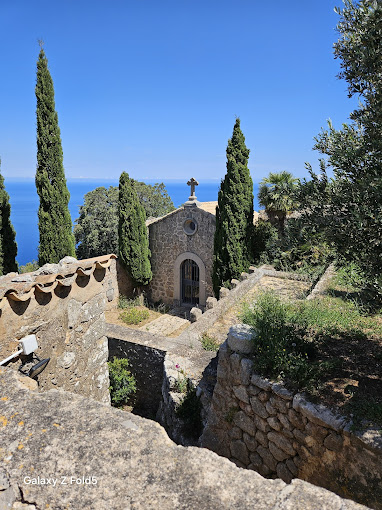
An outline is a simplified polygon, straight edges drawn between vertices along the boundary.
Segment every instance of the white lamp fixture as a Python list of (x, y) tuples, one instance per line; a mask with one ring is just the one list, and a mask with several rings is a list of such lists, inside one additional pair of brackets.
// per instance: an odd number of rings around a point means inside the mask
[[(38, 349), (37, 337), (33, 334), (22, 338), (19, 342), (22, 348), (18, 351), (0, 362), (0, 366), (3, 365), (12, 359), (22, 354), (27, 355), (34, 353), (34, 351)], [(19, 366), (19, 371), (25, 375), (27, 375), (32, 378), (36, 377), (46, 366), (51, 358), (40, 360), (35, 354), (34, 356), (38, 361), (30, 370), (26, 372), (22, 370), (23, 365)]]

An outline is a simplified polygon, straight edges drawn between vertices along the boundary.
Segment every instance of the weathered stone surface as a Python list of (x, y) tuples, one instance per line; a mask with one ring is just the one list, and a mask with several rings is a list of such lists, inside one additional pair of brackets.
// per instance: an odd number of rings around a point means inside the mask
[(260, 430), (257, 430), (255, 436), (255, 438), (262, 446), (267, 447), (268, 443), (268, 439), (265, 433)]
[(302, 444), (305, 444), (306, 433), (301, 431), (298, 429), (294, 429), (293, 432), (294, 437)]
[(288, 454), (284, 452), (284, 451), (280, 449), (271, 441), (269, 443), (269, 450), (270, 452), (277, 461), (283, 461), (288, 458)]
[(300, 414), (296, 413), (294, 409), (289, 409), (288, 412), (288, 417), (289, 421), (293, 426), (294, 427), (300, 430), (304, 430), (305, 429), (305, 425)]
[(215, 307), (218, 303), (218, 300), (214, 297), (211, 296), (206, 299), (206, 310), (210, 310)]
[(281, 413), (285, 415), (288, 411), (288, 409), (287, 405), (291, 404), (289, 403), (291, 402), (281, 399), (282, 398), (272, 396), (270, 399), (270, 403)]
[(240, 411), (235, 414), (234, 419), (233, 421), (235, 425), (245, 432), (247, 432), (249, 435), (254, 436), (256, 431), (256, 429), (254, 421), (246, 415), (244, 411)]
[(231, 279), (231, 283), (230, 281), (232, 288), (236, 288), (239, 285), (240, 281), (236, 279)]
[(249, 398), (245, 386), (234, 386), (232, 387), (234, 395), (241, 401), (247, 403), (245, 404), (249, 404)]
[(257, 397), (261, 402), (265, 403), (269, 399), (270, 395), (270, 393), (265, 391), (261, 391), (258, 395)]
[(197, 321), (202, 315), (202, 311), (200, 308), (194, 307), (190, 310), (190, 322), (193, 323)]
[(253, 362), (247, 358), (243, 358), (241, 361), (240, 366), (240, 376), (241, 384), (247, 387), (250, 383), (250, 379), (253, 368)]
[(268, 418), (269, 415), (264, 405), (259, 401), (257, 397), (256, 398), (255, 396), (250, 398), (251, 406), (255, 414), (265, 419)]
[(229, 347), (235, 352), (243, 354), (248, 354), (252, 352), (254, 347), (253, 339), (252, 338), (254, 333), (251, 327), (247, 325), (243, 324), (238, 324), (240, 325), (235, 325), (230, 328), (227, 339)]
[(219, 291), (219, 299), (223, 299), (229, 295), (230, 291), (228, 288), (222, 287), (221, 287)]
[(233, 457), (241, 462), (246, 466), (250, 463), (249, 460), (248, 451), (245, 443), (241, 440), (234, 440), (236, 441), (232, 441), (230, 446), (232, 458)]
[(268, 432), (267, 436), (269, 440), (274, 442), (278, 447), (284, 451), (289, 455), (294, 456), (296, 453), (292, 446), (292, 445), (285, 437), (280, 434), (278, 434), (275, 432)]
[(241, 384), (240, 375), (240, 369), (241, 357), (238, 353), (234, 352), (230, 357), (230, 365), (231, 369), (230, 372), (231, 376), (231, 380), (233, 384)]
[(293, 428), (290, 423), (286, 415), (282, 413), (279, 413), (278, 412), (277, 417), (285, 429), (290, 430), (294, 429)]
[(343, 438), (338, 434), (332, 432), (328, 435), (324, 441), (324, 446), (329, 449), (335, 451), (341, 451), (343, 444)]
[(280, 462), (277, 466), (276, 470), (278, 477), (288, 484), (292, 481), (293, 477), (292, 473), (289, 470), (284, 463)]
[(270, 402), (271, 401), (267, 401), (265, 405), (267, 411), (269, 415), (274, 416), (278, 415), (277, 414), (277, 411)]
[(248, 279), (249, 275), (249, 273), (242, 272), (240, 275), (240, 281), (242, 281)]
[(327, 436), (329, 431), (324, 427), (319, 426), (314, 424), (310, 422), (309, 421), (306, 425), (305, 430), (308, 435), (316, 438), (320, 440), (322, 440)]
[(273, 416), (268, 418), (267, 421), (271, 428), (277, 431), (281, 431), (282, 427), (281, 423), (279, 421), (276, 417)]
[(228, 434), (233, 440), (240, 439), (242, 438), (243, 434), (242, 430), (238, 427), (234, 427), (229, 430)]
[(61, 367), (62, 368), (66, 369), (68, 368), (74, 363), (76, 356), (74, 352), (73, 352), (68, 351), (58, 358), (57, 359), (57, 365)]
[(290, 472), (292, 473), (293, 477), (296, 477), (298, 473), (298, 470), (295, 463), (294, 463), (292, 459), (287, 459), (285, 463)]
[(276, 395), (285, 400), (292, 400), (294, 395), (281, 384), (277, 383), (272, 385), (272, 390)]
[(253, 423), (254, 423), (256, 428), (265, 433), (269, 432), (271, 430), (269, 425), (266, 420), (262, 418), (257, 415), (254, 415), (253, 418)]
[(251, 436), (248, 434), (244, 432), (243, 435), (243, 439), (247, 447), (250, 452), (255, 452), (258, 446), (258, 443), (253, 436)]
[(252, 385), (251, 384), (248, 388), (248, 394), (252, 396), (258, 395), (260, 393), (261, 389), (256, 386)]
[(264, 462), (271, 470), (275, 472), (276, 470), (277, 462), (271, 454), (269, 449), (262, 447), (264, 446), (259, 446), (257, 449), (257, 453), (260, 455)]
[(301, 395), (298, 394), (293, 397), (293, 408), (297, 411), (301, 412), (305, 416), (311, 421), (316, 424), (321, 426), (330, 428), (338, 432), (342, 430), (346, 424), (345, 418), (341, 417), (336, 417), (330, 410), (323, 406), (318, 404), (313, 404), (306, 401)]
[(272, 383), (267, 379), (261, 377), (256, 374), (253, 374), (251, 378), (251, 384), (254, 385), (263, 390), (269, 390), (271, 387)]
[(259, 465), (263, 464), (263, 460), (258, 453), (254, 452), (252, 453), (250, 453), (250, 459), (252, 464), (257, 467), (257, 466), (261, 466)]

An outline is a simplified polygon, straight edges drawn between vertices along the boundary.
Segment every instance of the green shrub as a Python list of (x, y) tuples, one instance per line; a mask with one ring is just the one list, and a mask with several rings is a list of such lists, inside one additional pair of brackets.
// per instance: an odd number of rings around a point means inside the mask
[(120, 295), (119, 298), (118, 304), (118, 308), (123, 309), (132, 308), (130, 307), (138, 306), (143, 304), (143, 299), (140, 295), (134, 298), (128, 298), (128, 297), (124, 295)]
[(360, 268), (354, 263), (349, 263), (345, 266), (337, 269), (337, 273), (333, 282), (343, 286), (348, 287), (348, 290), (354, 290), (362, 288), (365, 282), (365, 278)]
[(130, 307), (120, 314), (120, 317), (124, 323), (131, 325), (136, 325), (138, 324), (149, 317), (149, 310), (145, 309), (141, 309), (137, 307)]
[(220, 345), (215, 338), (211, 337), (205, 333), (203, 333), (201, 337), (201, 341), (203, 349), (209, 351), (216, 351), (219, 349)]
[(278, 240), (278, 232), (277, 228), (267, 221), (261, 220), (259, 219), (255, 224), (253, 230), (253, 244), (252, 248), (253, 256), (254, 263), (258, 263), (262, 254), (266, 251), (269, 246)]
[(120, 406), (128, 403), (129, 399), (136, 393), (136, 382), (135, 378), (128, 369), (129, 365), (128, 359), (114, 357), (113, 360), (108, 362), (110, 383), (109, 389), (113, 405)]

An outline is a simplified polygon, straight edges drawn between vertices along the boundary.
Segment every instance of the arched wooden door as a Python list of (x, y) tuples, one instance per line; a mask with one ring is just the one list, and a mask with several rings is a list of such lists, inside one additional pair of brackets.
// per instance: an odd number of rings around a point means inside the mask
[(187, 259), (182, 262), (180, 270), (181, 272), (181, 294), (182, 304), (186, 304), (194, 306), (199, 304), (199, 268), (196, 262), (190, 259)]

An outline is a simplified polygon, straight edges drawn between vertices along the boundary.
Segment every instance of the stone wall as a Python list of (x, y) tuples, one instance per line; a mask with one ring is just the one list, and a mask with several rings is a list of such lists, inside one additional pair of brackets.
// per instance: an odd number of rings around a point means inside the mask
[(289, 486), (280, 480), (268, 480), (253, 471), (238, 468), (231, 462), (206, 449), (178, 446), (168, 438), (163, 428), (156, 423), (79, 395), (55, 389), (40, 393), (30, 389), (33, 381), (12, 370), (0, 366), (0, 509), (45, 510), (49, 508), (79, 510), (174, 509), (220, 510), (224, 509), (277, 510), (361, 510), (366, 508), (303, 481), (295, 479)]
[(264, 476), (280, 478), (288, 483), (295, 478), (300, 478), (334, 491), (342, 496), (349, 497), (377, 509), (382, 509), (382, 438), (378, 430), (370, 430), (362, 436), (353, 434), (344, 418), (336, 416), (322, 406), (310, 404), (299, 394), (294, 395), (283, 386), (258, 376), (253, 370), (253, 363), (249, 357), (251, 336), (247, 326), (234, 326), (231, 330), (227, 341), (220, 347), (217, 374), (217, 382), (215, 386), (207, 424), (203, 434), (201, 444), (221, 455), (231, 459), (239, 466), (257, 471)]
[[(157, 220), (148, 223), (153, 278), (148, 287), (148, 295), (154, 301), (162, 301), (168, 304), (173, 304), (174, 298), (174, 267), (177, 257), (184, 253), (189, 252), (199, 256), (205, 267), (205, 284), (206, 297), (213, 295), (211, 273), (212, 275), (213, 243), (215, 228), (215, 216), (195, 206), (182, 207)], [(194, 219), (198, 225), (197, 230), (193, 235), (187, 235), (184, 230), (184, 222), (188, 219)]]
[[(38, 377), (41, 390), (61, 388), (106, 402), (110, 401), (108, 388), (109, 382), (107, 365), (108, 353), (107, 339), (104, 332), (104, 311), (106, 306), (115, 304), (118, 297), (118, 275), (115, 255), (110, 255), (81, 261), (70, 258), (63, 259), (59, 264), (49, 264), (32, 273), (6, 275), (0, 279), (0, 359), (4, 359), (18, 350), (18, 340), (29, 334), (35, 334), (39, 345), (36, 354), (41, 358), (51, 358), (46, 368)], [(17, 369), (20, 365), (20, 359), (16, 358), (7, 365)], [(22, 361), (29, 361), (21, 355)]]

